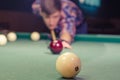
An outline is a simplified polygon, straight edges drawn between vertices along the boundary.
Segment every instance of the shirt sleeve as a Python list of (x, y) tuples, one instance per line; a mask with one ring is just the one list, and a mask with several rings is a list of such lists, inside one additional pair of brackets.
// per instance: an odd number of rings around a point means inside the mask
[(82, 23), (83, 18), (82, 13), (78, 7), (73, 5), (74, 6), (69, 5), (71, 6), (67, 5), (63, 8), (62, 17), (60, 23), (61, 27), (62, 25), (62, 30), (60, 34), (62, 34), (64, 31), (65, 30), (69, 32), (72, 38), (73, 37), (74, 37), (76, 33), (76, 27), (77, 25)]
[(60, 34), (64, 33), (64, 31), (67, 31), (71, 36), (72, 37), (76, 36), (75, 35), (76, 30), (75, 25), (75, 20), (73, 20), (69, 18), (65, 19), (63, 19), (61, 23), (62, 29), (61, 33)]

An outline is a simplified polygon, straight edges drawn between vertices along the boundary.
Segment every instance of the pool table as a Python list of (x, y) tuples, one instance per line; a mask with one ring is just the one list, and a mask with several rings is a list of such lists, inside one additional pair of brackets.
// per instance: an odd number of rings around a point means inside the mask
[(41, 40), (40, 40), (36, 42), (31, 41), (30, 37), (30, 33), (17, 33), (18, 38), (17, 41), (13, 42), (8, 42), (6, 46), (0, 46), (0, 80), (119, 80), (120, 78), (120, 36), (118, 35), (97, 35), (99, 34), (93, 35), (92, 34), (86, 35), (77, 35), (75, 36), (75, 40), (72, 44), (73, 50), (65, 49), (60, 53), (63, 54), (65, 53), (63, 52), (72, 52), (74, 53), (80, 58), (82, 67), (80, 73), (73, 79), (65, 79), (61, 77), (61, 76), (56, 70), (55, 63), (56, 65), (56, 59), (57, 59), (59, 55), (56, 55), (52, 54), (48, 48), (50, 41), (46, 36), (45, 34), (41, 34)]

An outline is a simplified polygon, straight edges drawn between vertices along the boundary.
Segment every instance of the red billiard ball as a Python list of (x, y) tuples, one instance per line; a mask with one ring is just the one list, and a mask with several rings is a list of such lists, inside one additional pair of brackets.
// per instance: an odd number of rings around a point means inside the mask
[(49, 46), (52, 53), (55, 54), (59, 54), (62, 50), (63, 48), (62, 41), (58, 40), (54, 41), (51, 41), (50, 46)]

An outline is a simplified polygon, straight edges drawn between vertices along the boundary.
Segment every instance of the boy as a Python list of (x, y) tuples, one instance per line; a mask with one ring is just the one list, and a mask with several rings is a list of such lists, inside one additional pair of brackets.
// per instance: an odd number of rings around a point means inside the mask
[(75, 34), (78, 33), (86, 33), (86, 26), (83, 26), (82, 28), (82, 24), (84, 21), (83, 15), (81, 11), (78, 6), (73, 3), (72, 1), (68, 0), (36, 0), (32, 5), (33, 12), (38, 15), (42, 16), (43, 19), (46, 25), (50, 31), (53, 30), (54, 30), (59, 33), (59, 37), (62, 41), (63, 47), (68, 48), (72, 48), (70, 44), (74, 39)]

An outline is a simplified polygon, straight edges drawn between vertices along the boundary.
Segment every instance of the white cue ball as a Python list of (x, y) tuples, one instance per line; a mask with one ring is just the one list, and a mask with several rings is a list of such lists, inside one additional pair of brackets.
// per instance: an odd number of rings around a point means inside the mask
[(0, 35), (0, 46), (3, 46), (7, 44), (7, 39), (5, 35), (1, 34)]
[(81, 68), (81, 62), (79, 57), (73, 53), (69, 52), (65, 52), (67, 53), (64, 53), (57, 58), (56, 63), (56, 70), (60, 73), (62, 77), (67, 78), (73, 78), (80, 72)]
[(35, 41), (39, 41), (40, 37), (40, 36), (39, 32), (35, 32), (37, 31), (31, 33), (31, 40)]
[(17, 40), (17, 36), (15, 32), (9, 32), (7, 35), (7, 37), (8, 41), (13, 42)]

